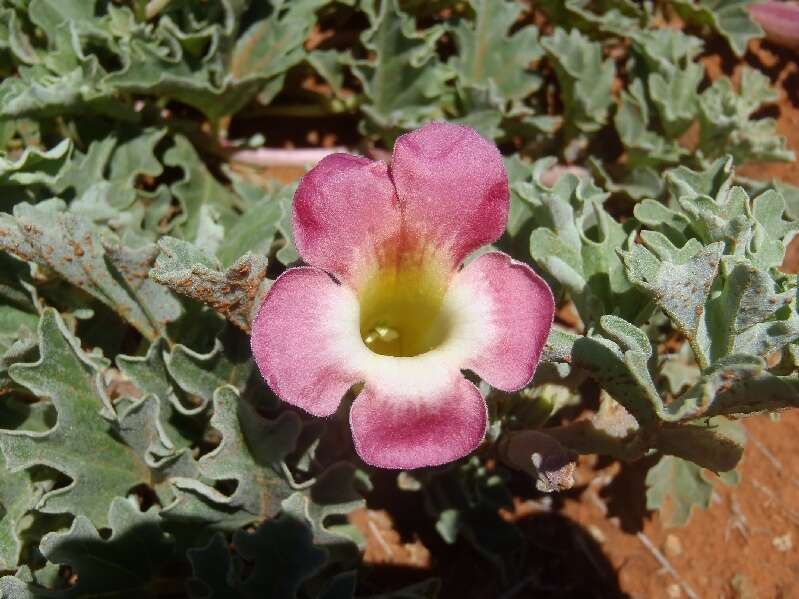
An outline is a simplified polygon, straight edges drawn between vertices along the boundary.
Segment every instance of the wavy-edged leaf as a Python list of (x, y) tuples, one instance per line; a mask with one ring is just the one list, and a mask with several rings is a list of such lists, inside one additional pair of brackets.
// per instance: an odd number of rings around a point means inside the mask
[(50, 533), (43, 538), (40, 551), (50, 562), (69, 566), (78, 577), (76, 584), (58, 595), (65, 598), (78, 597), (82, 598), (114, 595), (119, 596), (154, 597), (158, 594), (153, 581), (172, 554), (173, 542), (161, 528), (161, 519), (155, 507), (143, 512), (129, 500), (117, 497), (111, 503), (106, 517), (112, 534), (106, 538), (102, 537), (91, 521), (81, 515), (77, 516), (68, 531)]
[(104, 303), (139, 330), (146, 338), (153, 339), (163, 335), (166, 323), (173, 321), (180, 315), (180, 305), (170, 293), (147, 278), (147, 273), (155, 258), (157, 250), (154, 245), (146, 244), (137, 248), (130, 248), (117, 244), (104, 245), (99, 235), (81, 218), (64, 211), (64, 204), (58, 200), (51, 200), (36, 205), (22, 204), (15, 206), (13, 215), (0, 214), (0, 248), (22, 259), (50, 268), (72, 284)]
[(749, 41), (763, 36), (763, 30), (750, 16), (747, 8), (750, 3), (746, 0), (676, 0), (674, 4), (677, 11), (688, 22), (712, 27), (720, 34), (725, 37), (736, 55), (740, 57), (744, 55)]
[(164, 517), (183, 521), (200, 521), (214, 527), (232, 529), (273, 516), (279, 512), (281, 502), (293, 492), (282, 460), (294, 449), (300, 429), (299, 419), (293, 412), (285, 412), (272, 422), (259, 416), (250, 404), (241, 400), (234, 387), (224, 386), (216, 390), (214, 397), (214, 412), (210, 424), (221, 433), (222, 438), (218, 447), (198, 461), (200, 472), (207, 481), (236, 481), (236, 489), (229, 496), (196, 479), (186, 478), (172, 478), (178, 499), (163, 510)]
[(677, 328), (689, 341), (701, 365), (706, 366), (710, 363), (710, 345), (704, 317), (705, 307), (718, 271), (723, 250), (722, 243), (714, 243), (704, 247), (695, 242), (679, 248), (674, 247), (664, 236), (644, 238), (644, 245), (634, 244), (628, 252), (620, 252), (625, 264), (627, 275), (633, 283), (648, 294), (653, 302), (667, 314)]
[(367, 100), (360, 108), (379, 129), (386, 130), (413, 128), (427, 121), (444, 117), (441, 102), (446, 91), (445, 82), (455, 74), (438, 60), (435, 45), (445, 30), (439, 26), (419, 31), (413, 18), (400, 9), (397, 0), (386, 0), (378, 3), (368, 0), (361, 5), (369, 17), (370, 27), (361, 36), (362, 43), (373, 54), (371, 59), (353, 61), (352, 70), (362, 83)]
[(461, 21), (453, 30), (458, 53), (449, 60), (456, 73), (460, 82), (468, 86), (483, 89), (493, 88), (503, 102), (524, 99), (539, 88), (542, 82), (540, 76), (530, 70), (532, 63), (541, 58), (544, 52), (538, 42), (538, 29), (534, 26), (525, 26), (509, 36), (508, 31), (516, 22), (522, 10), (519, 4), (502, 0), (469, 0), (475, 12), (474, 22)]
[(699, 382), (676, 401), (684, 408), (702, 416), (753, 414), (799, 406), (799, 379), (795, 376), (778, 376), (770, 373), (763, 358), (746, 355), (732, 355), (720, 360), (704, 372)]
[[(70, 513), (85, 516), (97, 527), (106, 527), (108, 506), (114, 497), (126, 495), (135, 485), (151, 481), (150, 471), (131, 449), (112, 435), (114, 412), (103, 392), (99, 374), (107, 364), (107, 360), (83, 353), (78, 342), (66, 329), (58, 314), (52, 308), (43, 312), (39, 327), (41, 360), (32, 364), (15, 364), (8, 370), (12, 379), (38, 396), (50, 398), (57, 412), (57, 422), (48, 432), (9, 430), (0, 432), (0, 448), (5, 456), (8, 468), (13, 472), (39, 465), (55, 468), (72, 479), (69, 485), (46, 493), (36, 507), (44, 513)], [(89, 463), (86, 456), (94, 456)]]
[(661, 519), (666, 527), (677, 527), (685, 525), (690, 518), (692, 509), (695, 506), (705, 509), (709, 506), (713, 490), (713, 485), (704, 478), (701, 467), (683, 459), (668, 455), (662, 457), (657, 464), (650, 469), (646, 477), (647, 490), (646, 495), (648, 509), (659, 509)]
[(568, 32), (558, 28), (551, 35), (541, 39), (541, 43), (547, 52), (555, 66), (565, 107), (565, 120), (567, 127), (577, 129), (583, 132), (596, 132), (606, 123), (609, 108), (613, 102), (612, 87), (615, 74), (615, 67), (612, 59), (603, 60), (601, 44), (592, 41), (575, 29)]

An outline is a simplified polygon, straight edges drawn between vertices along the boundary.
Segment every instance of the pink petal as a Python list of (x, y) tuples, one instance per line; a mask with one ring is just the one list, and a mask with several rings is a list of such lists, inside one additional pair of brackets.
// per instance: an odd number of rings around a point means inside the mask
[(385, 163), (345, 154), (333, 154), (323, 159), (303, 177), (295, 194), (293, 206), (294, 240), (299, 253), (307, 263), (330, 272), (357, 288), (359, 282), (368, 272), (388, 239), (397, 238), (400, 226), (400, 213), (397, 198)]
[(357, 300), (350, 290), (336, 283), (324, 272), (312, 267), (300, 267), (287, 270), (274, 282), (266, 297), (252, 326), (251, 346), (254, 357), (262, 375), (272, 389), (282, 400), (299, 407), (316, 416), (326, 416), (335, 412), (343, 396), (359, 379), (357, 372), (349, 366), (348, 351), (353, 345), (357, 348), (363, 345), (360, 338)]
[(528, 385), (534, 374), (552, 325), (555, 307), (552, 293), (547, 283), (527, 265), (499, 252), (489, 252), (477, 258), (460, 271), (453, 281), (449, 292), (452, 296), (463, 298), (462, 302), (469, 302), (470, 318), (475, 321), (473, 329), (481, 335), (470, 358), (465, 361), (462, 368), (469, 368), (494, 387), (506, 391), (516, 390)]
[(350, 423), (357, 452), (366, 463), (383, 468), (410, 469), (443, 464), (460, 458), (474, 450), (483, 439), (487, 425), (487, 406), (478, 389), (455, 370), (447, 384), (420, 395), (408, 395), (401, 386), (393, 392), (367, 385), (351, 406)]
[(799, 49), (799, 5), (774, 1), (752, 4), (748, 8), (752, 17), (764, 30), (767, 38), (773, 42), (790, 48)]
[(391, 176), (403, 207), (403, 224), (406, 232), (439, 246), (439, 251), (449, 251), (452, 266), (456, 267), (472, 251), (499, 238), (506, 227), (509, 207), (508, 177), (498, 149), (471, 128), (445, 123), (431, 123), (396, 140), (391, 167)]

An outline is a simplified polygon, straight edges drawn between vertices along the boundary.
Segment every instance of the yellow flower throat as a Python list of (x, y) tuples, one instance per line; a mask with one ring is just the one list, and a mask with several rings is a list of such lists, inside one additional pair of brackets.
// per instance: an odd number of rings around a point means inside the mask
[(409, 267), (380, 269), (360, 290), (360, 331), (362, 339), (369, 349), (377, 354), (399, 357), (410, 357), (425, 353), (437, 347), (445, 340), (450, 329), (450, 319), (442, 308), (448, 280), (435, 268)]

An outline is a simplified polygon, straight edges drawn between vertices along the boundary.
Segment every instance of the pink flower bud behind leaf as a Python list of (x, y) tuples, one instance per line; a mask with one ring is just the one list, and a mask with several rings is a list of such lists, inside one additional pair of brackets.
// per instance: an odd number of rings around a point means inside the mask
[(763, 3), (753, 3), (748, 9), (752, 18), (764, 29), (768, 41), (793, 49), (799, 49), (799, 5), (791, 2), (768, 1)]

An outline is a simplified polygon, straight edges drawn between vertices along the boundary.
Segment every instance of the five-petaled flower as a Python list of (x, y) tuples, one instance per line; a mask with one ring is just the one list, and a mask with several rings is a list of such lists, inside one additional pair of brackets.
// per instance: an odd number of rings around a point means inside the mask
[(329, 155), (303, 177), (293, 199), (294, 241), (307, 266), (290, 268), (277, 278), (267, 295), (252, 326), (252, 352), (264, 378), (280, 398), (317, 416), (333, 415), (348, 390), (361, 388), (349, 411), (355, 448), (365, 463), (388, 468), (414, 468), (445, 463), (466, 455), (480, 444), (487, 428), (487, 406), (477, 387), (460, 372), (469, 369), (495, 388), (512, 392), (530, 383), (553, 322), (554, 302), (550, 288), (530, 267), (496, 251), (484, 253), (461, 268), (464, 259), (477, 248), (496, 241), (505, 229), (509, 207), (508, 178), (498, 149), (467, 127), (434, 122), (397, 139), (391, 164), (345, 154)]

